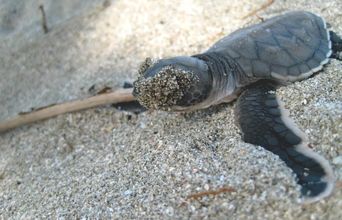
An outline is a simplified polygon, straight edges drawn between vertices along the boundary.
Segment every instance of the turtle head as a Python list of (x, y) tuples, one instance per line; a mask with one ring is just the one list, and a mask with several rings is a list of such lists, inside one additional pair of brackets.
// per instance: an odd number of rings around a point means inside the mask
[(150, 109), (156, 109), (178, 111), (183, 111), (194, 110), (200, 108), (200, 103), (204, 101), (208, 96), (212, 88), (212, 79), (208, 72), (208, 68), (204, 61), (198, 59), (193, 57), (174, 57), (176, 58), (163, 59), (155, 61), (148, 59), (141, 65), (138, 79), (133, 83), (134, 87), (133, 94), (142, 105)]

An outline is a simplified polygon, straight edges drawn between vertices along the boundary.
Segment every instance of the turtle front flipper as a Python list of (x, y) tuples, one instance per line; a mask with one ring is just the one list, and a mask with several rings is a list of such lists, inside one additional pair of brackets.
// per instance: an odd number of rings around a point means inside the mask
[(248, 143), (259, 145), (279, 156), (293, 171), (297, 177), (297, 181), (302, 187), (301, 192), (304, 198), (304, 202), (314, 202), (329, 195), (332, 191), (334, 183), (334, 178), (332, 169), (327, 161), (321, 156), (311, 150), (305, 140), (305, 136), (295, 125), (287, 115), (282, 106), (280, 101), (276, 98), (274, 83), (263, 81), (252, 85), (245, 90), (240, 97), (237, 103), (235, 113), (238, 124), (242, 132), (243, 140)]

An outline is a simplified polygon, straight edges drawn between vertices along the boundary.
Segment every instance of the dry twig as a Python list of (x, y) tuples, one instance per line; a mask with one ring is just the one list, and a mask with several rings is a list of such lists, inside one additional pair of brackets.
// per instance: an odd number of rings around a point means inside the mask
[[(186, 197), (185, 201), (194, 200), (200, 201), (199, 200), (199, 199), (205, 196), (211, 196), (209, 195), (215, 196), (223, 193), (232, 192), (236, 192), (236, 190), (234, 188), (230, 187), (223, 187), (216, 190), (205, 191), (193, 194), (190, 195)], [(186, 202), (184, 202), (179, 206), (182, 206), (186, 204)]]
[(187, 196), (186, 200), (196, 199), (196, 200), (202, 197), (206, 196), (213, 195), (213, 196), (228, 192), (235, 192), (236, 190), (234, 188), (230, 187), (223, 187), (217, 190), (205, 191), (189, 195), (190, 196)]
[(101, 94), (81, 100), (77, 100), (59, 104), (49, 106), (37, 109), (30, 112), (25, 113), (21, 113), (17, 116), (13, 118), (6, 121), (0, 123), (0, 133), (4, 132), (17, 127), (27, 124), (46, 119), (62, 114), (67, 113), (83, 110), (103, 105), (134, 101), (135, 99), (132, 94), (132, 89), (122, 89), (109, 93)]
[(45, 34), (47, 34), (49, 31), (49, 29), (47, 25), (47, 21), (45, 12), (44, 7), (43, 5), (40, 5), (39, 8), (41, 12), (42, 16), (42, 27)]
[(274, 3), (274, 0), (269, 0), (264, 4), (259, 7), (259, 8), (252, 11), (243, 17), (242, 18), (242, 19), (246, 19), (246, 18), (254, 15), (258, 12), (265, 9), (270, 6), (270, 5)]

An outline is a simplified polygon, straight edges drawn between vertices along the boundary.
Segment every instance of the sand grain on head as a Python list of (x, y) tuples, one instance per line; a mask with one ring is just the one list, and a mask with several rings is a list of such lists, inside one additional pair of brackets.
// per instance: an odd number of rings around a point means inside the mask
[(138, 75), (141, 76), (145, 73), (148, 68), (150, 68), (150, 67), (158, 62), (158, 60), (150, 57), (148, 57), (144, 60), (145, 61), (141, 63), (140, 66), (138, 70)]

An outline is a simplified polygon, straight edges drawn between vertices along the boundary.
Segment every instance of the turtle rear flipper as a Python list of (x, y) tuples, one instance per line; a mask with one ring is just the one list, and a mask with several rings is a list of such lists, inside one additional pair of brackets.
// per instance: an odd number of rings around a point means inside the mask
[(342, 38), (334, 32), (332, 31), (330, 31), (330, 36), (332, 43), (332, 53), (330, 57), (335, 59), (342, 60)]
[(259, 145), (279, 156), (293, 171), (297, 177), (297, 181), (302, 187), (301, 192), (305, 200), (303, 201), (313, 202), (330, 195), (334, 184), (334, 179), (332, 170), (328, 162), (322, 157), (310, 149), (307, 145), (304, 135), (287, 116), (280, 102), (276, 97), (274, 84), (265, 81), (253, 84), (244, 91), (237, 102), (236, 111), (236, 118), (242, 132), (243, 140), (248, 143)]

